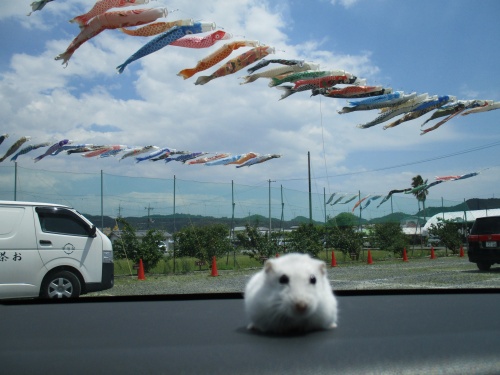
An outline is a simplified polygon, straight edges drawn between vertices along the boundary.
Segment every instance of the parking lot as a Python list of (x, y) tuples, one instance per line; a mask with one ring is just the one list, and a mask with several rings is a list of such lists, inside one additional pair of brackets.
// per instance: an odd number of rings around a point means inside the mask
[[(360, 262), (341, 264), (336, 267), (328, 267), (328, 275), (334, 290), (370, 290), (403, 289), (456, 288), (466, 289), (475, 288), (500, 288), (500, 267), (494, 266), (489, 272), (480, 272), (475, 264), (471, 263), (465, 258), (451, 256), (431, 260), (427, 258), (411, 259), (407, 262), (399, 261), (382, 261), (371, 264)], [(167, 294), (243, 292), (246, 282), (258, 269), (248, 269), (237, 271), (219, 271), (219, 277), (213, 277), (206, 271), (172, 275), (146, 275), (146, 280), (140, 281), (135, 277), (117, 277), (113, 288), (106, 291), (89, 294), (89, 296), (97, 296), (101, 295), (110, 296)]]

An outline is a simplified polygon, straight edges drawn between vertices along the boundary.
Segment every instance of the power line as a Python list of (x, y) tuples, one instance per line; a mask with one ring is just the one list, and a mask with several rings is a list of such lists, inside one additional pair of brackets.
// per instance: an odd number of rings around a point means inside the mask
[[(321, 179), (333, 177), (340, 177), (380, 171), (408, 166), (418, 164), (429, 162), (451, 157), (460, 155), (493, 147), (500, 145), (500, 141), (492, 143), (452, 153), (425, 159), (391, 166), (362, 171), (354, 172), (332, 175), (323, 176), (319, 177), (314, 177), (314, 179)], [(284, 179), (279, 181), (290, 181), (305, 180), (308, 178), (294, 178), (290, 179)]]

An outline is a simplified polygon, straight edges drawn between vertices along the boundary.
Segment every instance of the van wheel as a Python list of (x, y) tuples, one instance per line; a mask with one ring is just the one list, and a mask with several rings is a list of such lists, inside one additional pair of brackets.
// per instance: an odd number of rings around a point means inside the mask
[(482, 271), (486, 271), (490, 270), (491, 266), (491, 264), (490, 263), (482, 262), (478, 262), (477, 265), (478, 269)]
[(42, 285), (40, 295), (43, 298), (55, 299), (58, 298), (76, 298), (80, 296), (81, 290), (81, 285), (79, 280), (77, 276), (72, 273), (68, 271), (60, 271), (46, 277)]

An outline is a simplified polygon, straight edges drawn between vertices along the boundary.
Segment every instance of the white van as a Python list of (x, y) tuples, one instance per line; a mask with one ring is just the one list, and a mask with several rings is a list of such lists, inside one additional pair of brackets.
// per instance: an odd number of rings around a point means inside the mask
[(0, 299), (32, 297), (57, 298), (75, 298), (82, 294), (112, 288), (114, 281), (113, 251), (111, 241), (89, 221), (75, 210), (69, 207), (55, 204), (11, 201), (0, 201)]

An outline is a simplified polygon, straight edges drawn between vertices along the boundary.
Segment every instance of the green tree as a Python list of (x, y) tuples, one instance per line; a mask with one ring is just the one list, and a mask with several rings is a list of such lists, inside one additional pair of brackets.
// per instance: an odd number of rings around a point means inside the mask
[(362, 240), (362, 234), (356, 231), (354, 226), (346, 226), (342, 227), (329, 225), (325, 227), (325, 233), (326, 243), (327, 247), (331, 247), (339, 250), (345, 255), (350, 255), (354, 259), (358, 259), (361, 248)]
[(174, 234), (176, 253), (181, 257), (194, 257), (206, 262), (210, 262), (213, 256), (217, 258), (223, 255), (228, 251), (232, 249), (232, 245), (228, 236), (228, 228), (223, 224), (213, 224), (200, 227), (192, 225), (186, 227)]
[(449, 249), (451, 250), (454, 255), (458, 253), (463, 240), (461, 232), (462, 227), (463, 223), (458, 221), (452, 220), (443, 220), (438, 217), (438, 222), (431, 225), (428, 231), (431, 235), (439, 237), (440, 241)]
[(245, 231), (236, 233), (236, 238), (238, 242), (238, 247), (243, 250), (246, 255), (261, 262), (273, 256), (281, 250), (278, 244), (278, 239), (272, 237), (277, 237), (277, 234), (272, 234), (270, 241), (267, 234), (260, 233), (257, 227), (246, 224), (245, 227)]
[(174, 245), (175, 243), (175, 249), (177, 256), (182, 257), (193, 257), (198, 258), (201, 256), (202, 250), (201, 232), (200, 228), (192, 224), (184, 227), (173, 235)]
[(419, 210), (420, 208), (420, 202), (422, 203), (423, 207), (424, 217), (424, 221), (426, 221), (426, 216), (425, 201), (428, 194), (428, 189), (426, 189), (426, 184), (427, 180), (424, 181), (421, 175), (417, 175), (412, 178), (412, 181), (411, 185), (413, 189), (412, 188), (412, 193), (416, 198), (419, 204)]
[(389, 222), (383, 223), (375, 224), (373, 228), (373, 236), (375, 241), (382, 250), (386, 250), (402, 256), (403, 252), (403, 249), (409, 245), (409, 239), (404, 233), (399, 223), (395, 222)]
[(357, 226), (359, 221), (359, 218), (355, 215), (349, 212), (342, 212), (344, 213), (340, 213), (334, 218), (329, 220), (329, 223), (332, 222), (337, 226), (340, 227), (350, 227)]
[(218, 258), (222, 256), (233, 249), (230, 239), (228, 236), (229, 230), (227, 226), (223, 224), (213, 224), (208, 226), (204, 227), (205, 231), (204, 234), (204, 242), (205, 242), (203, 254), (204, 257), (200, 259), (202, 260), (211, 261), (214, 256)]
[(148, 230), (145, 236), (140, 241), (137, 237), (135, 229), (127, 222), (122, 217), (117, 219), (118, 224), (122, 226), (121, 233), (121, 238), (118, 244), (114, 249), (114, 256), (119, 259), (127, 257), (137, 263), (142, 259), (145, 272), (149, 272), (153, 268), (154, 268), (163, 257), (163, 253), (160, 247), (161, 244), (165, 239), (164, 235), (159, 231), (155, 229)]
[(117, 218), (117, 223), (121, 226), (120, 233), (120, 239), (116, 241), (113, 247), (114, 253), (114, 257), (118, 259), (123, 259), (127, 258), (134, 259), (133, 257), (139, 247), (140, 243), (136, 235), (135, 229), (126, 221), (122, 218)]
[(139, 258), (143, 260), (145, 272), (149, 272), (149, 270), (153, 269), (164, 256), (164, 253), (161, 246), (165, 238), (163, 233), (156, 229), (149, 229), (140, 242), (139, 250), (136, 259), (137, 263)]
[(319, 227), (309, 223), (307, 224), (302, 224), (295, 230), (290, 233), (288, 241), (288, 250), (291, 252), (308, 253), (315, 258), (323, 248), (324, 238), (324, 234), (323, 230)]

